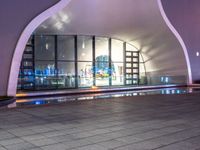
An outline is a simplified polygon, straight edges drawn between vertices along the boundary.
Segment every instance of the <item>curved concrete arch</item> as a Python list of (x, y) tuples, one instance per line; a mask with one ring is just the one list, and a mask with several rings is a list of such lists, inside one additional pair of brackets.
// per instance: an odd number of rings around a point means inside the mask
[(182, 47), (182, 48), (184, 52), (185, 57), (187, 65), (188, 73), (188, 84), (192, 84), (192, 74), (190, 61), (187, 49), (185, 44), (183, 40), (178, 32), (172, 24), (168, 18), (165, 12), (162, 4), (162, 0), (157, 0), (160, 11), (163, 18), (169, 28), (175, 36), (179, 42)]
[(22, 33), (17, 43), (12, 60), (11, 65), (10, 71), (8, 84), (7, 93), (8, 96), (15, 96), (16, 94), (18, 77), (20, 65), (23, 53), (24, 50), (27, 42), (31, 35), (38, 26), (47, 19), (52, 16), (59, 11), (68, 5), (67, 4), (72, 0), (62, 0), (50, 8), (40, 14), (31, 21), (26, 27)]

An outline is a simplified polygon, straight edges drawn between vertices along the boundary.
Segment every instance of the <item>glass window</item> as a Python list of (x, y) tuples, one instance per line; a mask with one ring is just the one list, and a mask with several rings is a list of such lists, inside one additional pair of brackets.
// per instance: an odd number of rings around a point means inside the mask
[(32, 45), (32, 35), (28, 40), (27, 45)]
[(128, 68), (132, 67), (132, 63), (126, 63), (126, 67), (130, 67)]
[(35, 59), (38, 60), (54, 60), (55, 58), (55, 37), (53, 36), (36, 36), (35, 39)]
[(55, 76), (55, 66), (54, 61), (36, 61), (35, 64), (35, 75), (38, 76)]
[(26, 46), (25, 50), (23, 51), (27, 53), (32, 53), (33, 52), (33, 48), (30, 46)]
[(58, 43), (57, 48), (58, 48), (57, 50), (58, 60), (74, 60), (75, 58), (75, 43), (74, 36), (58, 36)]
[(140, 52), (139, 55), (139, 62), (142, 63), (144, 62), (143, 58)]
[[(95, 81), (96, 86), (109, 86), (110, 82), (113, 86), (118, 85), (131, 84), (129, 85), (137, 84), (138, 81), (143, 84), (147, 83), (146, 82), (145, 64), (139, 52), (133, 45), (126, 43), (126, 51), (124, 51), (124, 42), (116, 39), (111, 39), (111, 57), (109, 51), (109, 38), (101, 37), (95, 37), (95, 58), (93, 58), (93, 36), (77, 36), (77, 43), (75, 43), (76, 38), (73, 36), (58, 35), (58, 36), (51, 35), (47, 35), (41, 36), (35, 35), (35, 43), (30, 39), (26, 46), (24, 54), (21, 68), (19, 76), (19, 88), (25, 89), (26, 88), (47, 89), (70, 88), (75, 88), (77, 82), (79, 87), (91, 87)], [(77, 47), (77, 62), (75, 62), (76, 49)], [(77, 64), (77, 75), (75, 69), (75, 64)], [(95, 64), (93, 67), (93, 62)], [(95, 79), (93, 77), (95, 74)]]
[(138, 57), (139, 55), (139, 53), (138, 52), (134, 52), (133, 55), (134, 57)]
[(139, 59), (137, 58), (133, 58), (132, 61), (135, 62), (139, 62)]
[(130, 58), (126, 58), (127, 63), (128, 62), (131, 62), (133, 60)]
[(133, 78), (136, 79), (138, 79), (138, 74), (133, 74)]
[(79, 62), (78, 65), (78, 79), (79, 87), (91, 87), (93, 84), (93, 71), (92, 62)]
[(112, 85), (123, 85), (124, 83), (124, 74), (123, 71), (124, 73), (123, 69), (124, 71), (123, 63), (113, 63), (112, 66)]
[(123, 43), (122, 41), (112, 39), (112, 47), (111, 45), (112, 49), (111, 54), (111, 58), (112, 62), (123, 62), (124, 58)]
[(58, 62), (58, 84), (59, 88), (70, 88), (75, 87), (75, 63), (73, 62)]
[(133, 78), (132, 74), (126, 74), (126, 79), (132, 79)]
[(140, 71), (137, 69), (133, 69), (133, 73), (138, 73)]
[(24, 60), (23, 65), (27, 67), (32, 67), (33, 65), (34, 64), (30, 61), (25, 61)]
[(34, 74), (32, 69), (23, 69), (23, 74), (26, 76), (32, 76)]
[(128, 85), (132, 85), (132, 80), (126, 80), (126, 84)]
[(32, 77), (23, 77), (21, 80), (22, 86), (20, 86), (24, 89), (31, 90), (34, 88), (34, 78)]
[(23, 57), (23, 59), (33, 59), (33, 55), (31, 54), (24, 54)]
[(136, 63), (134, 63), (132, 64), (134, 68), (137, 68), (138, 66), (138, 64)]
[(109, 67), (109, 63), (104, 61), (105, 62), (96, 62), (96, 66), (95, 70), (96, 76), (96, 86), (105, 86), (109, 85), (109, 73), (111, 69)]
[(137, 51), (139, 50), (135, 48), (135, 47), (130, 44), (126, 43), (126, 50), (129, 51)]
[(140, 69), (139, 67), (140, 71), (140, 84), (146, 84), (146, 78), (145, 67), (144, 63), (140, 63)]
[(95, 61), (96, 59), (96, 62), (108, 62), (109, 61), (109, 57), (105, 55), (100, 56), (96, 57)]
[(55, 72), (55, 65), (53, 61), (36, 61), (35, 64), (35, 81), (36, 89), (55, 89), (57, 85), (57, 80)]
[(106, 61), (110, 60), (108, 59), (109, 57), (108, 43), (108, 39), (107, 38), (103, 38), (97, 37), (95, 43), (96, 41), (96, 45), (95, 56), (96, 54), (95, 59), (97, 59), (101, 57), (102, 58), (106, 58)]
[(132, 55), (131, 52), (126, 52), (126, 56), (131, 56)]
[(92, 37), (88, 36), (78, 36), (78, 61), (92, 61)]

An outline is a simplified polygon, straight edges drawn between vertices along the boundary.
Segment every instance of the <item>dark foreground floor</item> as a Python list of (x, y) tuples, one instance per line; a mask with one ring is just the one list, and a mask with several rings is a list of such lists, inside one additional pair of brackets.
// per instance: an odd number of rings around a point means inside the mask
[(46, 106), (9, 109), (0, 109), (0, 150), (42, 150), (63, 150), (67, 149), (82, 150), (105, 150), (109, 149), (126, 150), (148, 150), (152, 149), (165, 150), (189, 150), (200, 149), (200, 94), (193, 94), (189, 95), (153, 95), (137, 97), (125, 97), (88, 101), (70, 102), (66, 104)]

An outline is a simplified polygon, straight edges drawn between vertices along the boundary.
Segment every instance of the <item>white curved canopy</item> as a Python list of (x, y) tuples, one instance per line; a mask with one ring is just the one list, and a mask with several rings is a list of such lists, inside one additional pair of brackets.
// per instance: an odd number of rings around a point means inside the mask
[(158, 0), (88, 0), (72, 0), (68, 6), (64, 9), (55, 15), (50, 18), (41, 25), (38, 28), (35, 32), (37, 34), (57, 34), (66, 35), (70, 34), (87, 35), (91, 35), (104, 36), (111, 37), (123, 40), (133, 44), (140, 50), (144, 57), (146, 64), (148, 74), (161, 75), (183, 75), (187, 76), (187, 65), (185, 59), (184, 53), (181, 46), (176, 38), (167, 26), (161, 15), (157, 1)]

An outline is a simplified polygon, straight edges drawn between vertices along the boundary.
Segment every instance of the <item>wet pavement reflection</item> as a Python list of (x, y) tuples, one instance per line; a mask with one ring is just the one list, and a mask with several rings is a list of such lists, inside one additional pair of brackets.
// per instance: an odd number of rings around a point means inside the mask
[(166, 89), (161, 89), (145, 90), (131, 91), (113, 92), (93, 94), (85, 94), (69, 96), (65, 96), (49, 97), (45, 97), (29, 98), (25, 98), (21, 99), (20, 97), (18, 100), (17, 98), (15, 103), (8, 105), (8, 108), (18, 107), (29, 106), (33, 106), (50, 104), (54, 104), (65, 103), (70, 101), (74, 101), (93, 100), (99, 100), (107, 98), (121, 97), (134, 96), (154, 95), (157, 94), (165, 95), (174, 94), (179, 94), (194, 93), (198, 93), (200, 92), (200, 88), (164, 88)]

